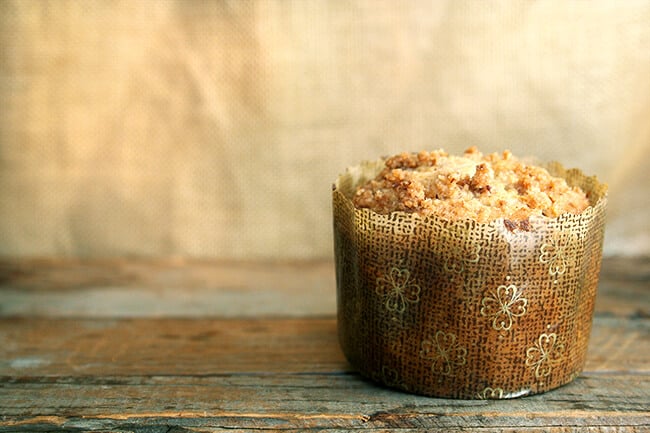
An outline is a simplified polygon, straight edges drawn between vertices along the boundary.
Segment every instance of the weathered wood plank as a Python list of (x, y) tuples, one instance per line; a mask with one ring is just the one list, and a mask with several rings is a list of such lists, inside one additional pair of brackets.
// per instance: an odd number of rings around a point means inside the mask
[[(551, 426), (538, 428), (534, 427), (500, 427), (495, 429), (491, 427), (464, 428), (450, 428), (446, 427), (436, 428), (410, 428), (402, 429), (370, 428), (363, 430), (375, 433), (412, 433), (433, 432), (456, 433), (466, 432), (489, 433), (608, 433), (648, 433), (648, 426), (605, 426), (589, 427), (583, 426), (579, 427), (573, 426)], [(254, 428), (236, 428), (180, 426), (176, 425), (143, 423), (142, 425), (126, 424), (126, 426), (118, 429), (114, 428), (107, 430), (95, 430), (94, 431), (126, 433), (224, 433), (228, 432), (251, 433), (263, 431), (280, 431), (284, 433), (316, 432), (339, 433), (346, 433), (352, 431), (360, 431), (356, 429), (322, 428), (307, 429), (303, 428), (296, 429)], [(24, 425), (18, 425), (12, 430), (0, 428), (0, 432), (23, 432), (27, 431), (31, 433), (69, 433), (88, 432), (93, 430), (81, 429), (74, 427), (58, 427), (53, 431), (51, 424), (35, 424), (31, 423), (28, 430), (23, 429)]]
[(650, 412), (646, 403), (650, 400), (650, 384), (647, 380), (639, 382), (639, 376), (613, 375), (585, 375), (568, 385), (546, 394), (508, 401), (468, 401), (426, 398), (402, 393), (377, 386), (353, 374), (275, 374), (244, 374), (197, 377), (188, 376), (120, 377), (46, 377), (2, 380), (0, 406), (6, 418), (0, 421), (0, 431), (17, 425), (42, 424), (46, 421), (53, 428), (63, 427), (90, 430), (118, 430), (127, 425), (148, 425), (153, 422), (186, 427), (305, 429), (389, 429), (486, 427), (603, 426), (650, 426)]
[(221, 320), (149, 319), (95, 320), (10, 318), (0, 320), (0, 375), (99, 375), (182, 374), (205, 375), (229, 372), (329, 372), (349, 369), (339, 348), (334, 319)]
[(592, 372), (636, 372), (650, 373), (650, 319), (622, 319), (597, 316), (594, 320), (588, 348), (585, 371)]
[(608, 258), (603, 261), (596, 302), (596, 314), (625, 316), (650, 318), (650, 257), (642, 258)]
[(332, 314), (335, 310), (335, 287), (332, 261), (286, 263), (226, 262), (171, 260), (122, 259), (81, 261), (68, 259), (12, 260), (0, 260), (0, 315), (41, 315), (59, 317), (73, 316), (96, 317), (129, 317), (136, 316), (159, 317), (251, 317), (276, 315), (301, 317)]
[(573, 383), (548, 393), (509, 401), (464, 401), (424, 398), (379, 387), (355, 374), (340, 353), (336, 334), (333, 263), (285, 264), (227, 263), (144, 260), (76, 261), (72, 260), (0, 261), (0, 432), (147, 432), (306, 431), (344, 432), (357, 429), (370, 431), (521, 432), (650, 432), (650, 259), (607, 259), (604, 265), (585, 372)]
[(338, 433), (347, 433), (351, 431), (364, 431), (376, 433), (420, 433), (424, 432), (461, 433), (471, 432), (482, 433), (648, 433), (648, 425), (632, 426), (559, 426), (555, 425), (542, 427), (467, 427), (453, 428), (449, 427), (407, 428), (376, 428), (370, 427), (365, 429), (341, 428), (272, 428), (261, 427), (249, 428), (234, 427), (188, 426), (179, 426), (177, 421), (168, 423), (167, 420), (145, 420), (136, 420), (138, 424), (130, 423), (117, 424), (118, 428), (114, 427), (107, 429), (90, 429), (82, 427), (57, 427), (53, 430), (52, 424), (37, 424), (33, 423), (20, 425), (9, 429), (0, 427), (0, 432), (7, 433), (72, 433), (89, 432), (114, 433), (224, 433), (229, 432), (250, 433), (267, 431), (289, 433), (315, 432)]
[[(233, 319), (122, 319), (118, 320), (18, 318), (0, 319), (0, 376), (61, 375), (174, 375), (183, 374), (203, 375), (242, 372), (342, 372), (350, 369), (339, 348), (335, 318), (309, 319), (261, 319), (257, 320)], [(625, 320), (605, 317), (596, 319), (589, 348), (586, 372), (601, 372), (650, 373), (648, 358), (650, 351), (650, 319)]]
[[(35, 315), (54, 317), (258, 317), (303, 317), (333, 315), (336, 308), (334, 270), (331, 260), (303, 263), (255, 263), (170, 260), (37, 260), (5, 260), (0, 260), (0, 316)], [(650, 258), (626, 259), (611, 258), (604, 260), (595, 314), (606, 315), (650, 317)]]

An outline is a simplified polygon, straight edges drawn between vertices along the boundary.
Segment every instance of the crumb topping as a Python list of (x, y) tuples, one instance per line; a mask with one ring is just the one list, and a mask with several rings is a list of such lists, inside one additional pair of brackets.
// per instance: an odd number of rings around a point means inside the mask
[(564, 213), (579, 214), (590, 205), (586, 195), (579, 187), (570, 187), (564, 179), (552, 176), (546, 169), (524, 163), (507, 151), (484, 155), (474, 146), (465, 151), (464, 156), (451, 156), (442, 150), (414, 153), (402, 153), (385, 159), (385, 167), (376, 178), (357, 188), (353, 201), (357, 208), (369, 208), (384, 215), (394, 211), (415, 212), (425, 215), (433, 213), (451, 220), (470, 218), (482, 223), (502, 218), (517, 221), (523, 221), (534, 215), (556, 217)]

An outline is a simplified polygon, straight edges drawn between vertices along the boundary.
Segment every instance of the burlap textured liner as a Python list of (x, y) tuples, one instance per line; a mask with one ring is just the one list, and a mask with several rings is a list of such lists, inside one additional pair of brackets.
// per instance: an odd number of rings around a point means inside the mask
[(543, 392), (568, 383), (578, 375), (584, 366), (602, 254), (607, 186), (575, 169), (567, 170), (555, 162), (546, 166), (553, 175), (564, 177), (569, 184), (583, 187), (592, 205), (579, 215), (566, 214), (556, 218), (536, 217), (523, 224), (501, 219), (483, 224), (470, 220), (448, 221), (435, 216), (396, 212), (386, 215), (354, 207), (351, 200), (356, 186), (376, 176), (383, 166), (382, 160), (353, 167), (337, 179), (333, 191), (334, 235), (338, 305), (338, 324), (340, 344), (350, 363), (364, 375), (383, 384), (410, 392), (432, 396), (469, 399), (492, 399), (511, 398)]

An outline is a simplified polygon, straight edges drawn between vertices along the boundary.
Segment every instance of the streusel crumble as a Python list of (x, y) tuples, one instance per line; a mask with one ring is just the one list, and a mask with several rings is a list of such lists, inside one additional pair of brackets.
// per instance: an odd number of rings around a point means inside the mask
[(414, 153), (403, 153), (385, 159), (385, 167), (376, 178), (357, 188), (353, 201), (356, 208), (369, 208), (383, 215), (394, 211), (415, 212), (422, 214), (434, 213), (446, 219), (457, 219), (470, 218), (483, 223), (501, 218), (518, 221), (525, 220), (534, 215), (556, 217), (564, 213), (578, 214), (589, 206), (588, 198), (581, 188), (569, 186), (564, 179), (552, 176), (545, 168), (526, 164), (507, 151), (484, 155), (475, 147), (471, 147), (461, 156), (451, 156), (443, 150)]

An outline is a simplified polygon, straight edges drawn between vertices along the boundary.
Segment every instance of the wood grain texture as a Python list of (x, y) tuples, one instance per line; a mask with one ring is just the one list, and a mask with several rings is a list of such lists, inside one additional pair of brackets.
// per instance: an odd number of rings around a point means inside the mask
[[(36, 417), (59, 417), (51, 424), (88, 428), (94, 426), (109, 429), (130, 423), (141, 423), (162, 418), (169, 423), (191, 427), (218, 426), (224, 428), (271, 428), (278, 429), (299, 428), (314, 429), (337, 428), (363, 429), (492, 427), (542, 427), (551, 425), (574, 426), (642, 426), (650, 423), (650, 415), (646, 403), (650, 397), (649, 387), (638, 387), (630, 392), (624, 388), (635, 378), (622, 375), (586, 375), (552, 393), (509, 401), (453, 401), (409, 395), (379, 387), (353, 374), (277, 374), (247, 374), (243, 375), (133, 377), (75, 378), (42, 378), (37, 380), (23, 379), (14, 383), (5, 383), (4, 388), (13, 396), (8, 403), (6, 396), (1, 400), (4, 413), (16, 422), (40, 421)], [(38, 412), (34, 413), (33, 401), (39, 401)], [(82, 418), (71, 414), (84, 414)], [(9, 427), (7, 421), (0, 426)], [(67, 414), (62, 416), (61, 407)]]
[(248, 317), (272, 316), (309, 317), (335, 314), (336, 309), (334, 268), (331, 261), (306, 262), (301, 264), (290, 263), (223, 262), (172, 260), (138, 260), (130, 261), (121, 259), (84, 261), (57, 259), (24, 260), (0, 260), (0, 315), (38, 315), (52, 317)]
[[(110, 260), (95, 262), (58, 261), (4, 261), (0, 269), (0, 432), (150, 432), (301, 431), (341, 432), (354, 430), (404, 432), (429, 431), (462, 432), (636, 433), (650, 431), (650, 278), (648, 260), (612, 259), (605, 262), (585, 371), (573, 383), (544, 394), (509, 401), (452, 400), (421, 397), (384, 388), (357, 375), (344, 359), (337, 342), (336, 323), (331, 305), (297, 313), (287, 299), (303, 296), (300, 303), (318, 303), (321, 298), (334, 297), (330, 262), (272, 264)], [(177, 304), (175, 315), (144, 304), (128, 310), (126, 299), (111, 303), (112, 290), (159, 295), (161, 287), (168, 287), (169, 305)], [(214, 298), (202, 297), (201, 293), (235, 291), (241, 289), (239, 308), (247, 302), (253, 307), (229, 311)], [(85, 312), (83, 303), (73, 303), (98, 287), (104, 292), (105, 309)], [(257, 308), (255, 293), (271, 292), (274, 305)], [(8, 304), (7, 292), (22, 295), (20, 308)], [(41, 303), (59, 300), (56, 308)], [(208, 303), (196, 310), (193, 303)]]
[[(336, 292), (333, 262), (328, 260), (299, 263), (219, 262), (175, 259), (159, 260), (137, 260), (115, 259), (96, 260), (54, 259), (2, 259), (0, 263), (0, 316), (97, 317), (306, 317), (334, 315), (336, 311)], [(650, 258), (627, 259), (623, 258), (608, 258), (603, 261), (596, 305), (596, 315), (631, 315), (650, 318)]]
[(70, 319), (33, 319), (0, 319), (0, 330), (4, 355), (0, 365), (0, 375), (31, 375), (34, 371), (41, 375), (196, 375), (254, 372), (294, 372), (299, 373), (348, 371), (348, 367), (338, 346), (335, 319), (224, 320), (218, 319), (130, 319), (108, 320)]
[[(0, 320), (0, 340), (3, 355), (0, 361), (0, 376), (60, 375), (65, 376), (108, 375), (204, 375), (254, 372), (283, 373), (342, 373), (351, 371), (338, 345), (335, 318), (295, 319), (112, 319), (106, 320), (74, 319), (6, 318)], [(585, 372), (598, 373), (626, 373), (650, 374), (650, 321), (645, 319), (625, 320), (604, 317), (595, 319)]]

